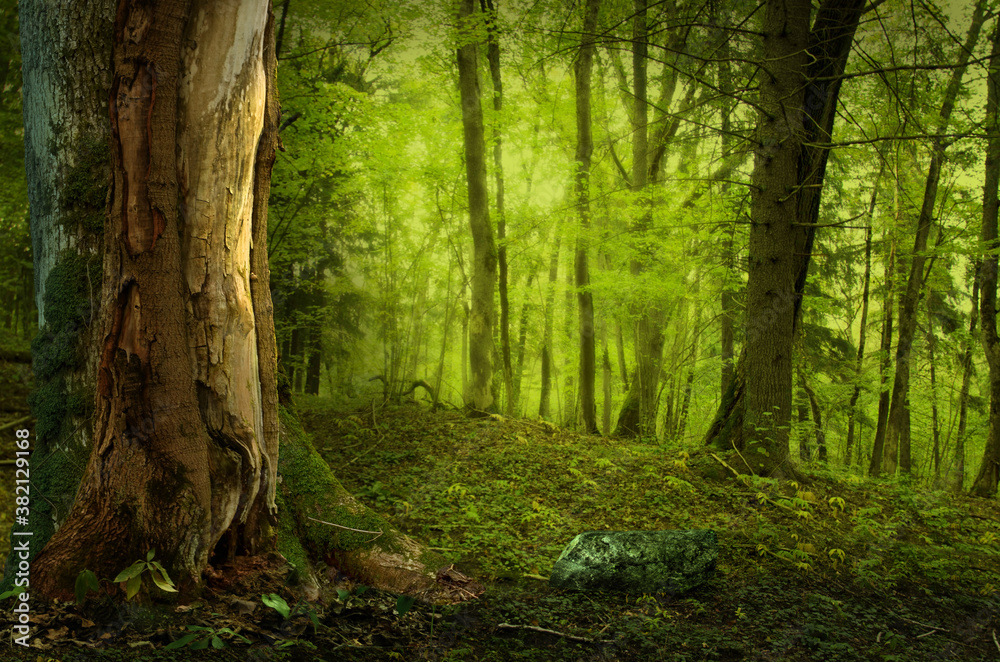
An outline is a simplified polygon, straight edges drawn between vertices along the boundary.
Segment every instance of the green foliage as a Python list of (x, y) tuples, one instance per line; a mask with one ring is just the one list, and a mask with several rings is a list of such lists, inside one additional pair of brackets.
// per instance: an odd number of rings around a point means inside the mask
[(139, 560), (118, 574), (111, 582), (118, 584), (122, 582), (126, 582), (126, 599), (130, 600), (138, 594), (143, 587), (142, 577), (145, 572), (151, 581), (160, 589), (167, 592), (178, 592), (163, 566), (157, 561), (153, 560), (155, 550), (149, 550), (145, 560)]
[(85, 569), (79, 573), (75, 582), (74, 591), (75, 600), (77, 605), (82, 604), (88, 592), (92, 591), (97, 592), (101, 589), (97, 578), (93, 571)]
[(250, 644), (251, 640), (228, 627), (215, 628), (190, 624), (185, 627), (191, 632), (164, 646), (165, 649), (177, 649), (186, 647), (192, 650), (202, 650), (210, 647), (214, 649), (221, 649), (227, 646), (226, 642), (223, 638), (224, 634), (230, 640), (235, 639), (243, 643)]
[(277, 611), (284, 619), (288, 619), (291, 614), (291, 609), (285, 600), (279, 595), (272, 593), (273, 594), (262, 595), (261, 597), (263, 604)]
[(279, 613), (283, 619), (287, 620), (301, 614), (307, 616), (313, 625), (315, 634), (319, 627), (319, 620), (317, 611), (312, 605), (303, 600), (292, 607), (279, 595), (275, 593), (261, 595), (261, 599), (264, 605), (273, 609)]
[(89, 136), (78, 141), (74, 149), (74, 163), (66, 174), (61, 192), (61, 205), (65, 211), (62, 221), (70, 233), (82, 230), (85, 236), (97, 238), (103, 235), (110, 162), (109, 146), (106, 138)]

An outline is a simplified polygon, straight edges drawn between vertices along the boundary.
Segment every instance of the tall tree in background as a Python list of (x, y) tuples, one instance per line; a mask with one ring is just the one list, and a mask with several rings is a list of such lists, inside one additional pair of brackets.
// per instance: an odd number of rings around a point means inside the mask
[[(917, 323), (917, 309), (923, 290), (927, 244), (931, 229), (941, 172), (949, 139), (938, 136), (932, 140), (931, 154), (922, 205), (917, 219), (913, 252), (905, 291), (902, 297), (898, 321), (898, 338), (895, 356), (895, 374), (882, 457), (882, 471), (890, 475), (894, 474), (898, 465), (902, 471), (909, 473), (911, 468), (909, 426), (909, 410), (910, 356)], [(958, 55), (958, 65), (952, 72), (939, 113), (937, 129), (940, 133), (946, 132), (962, 84), (962, 80), (985, 18), (985, 0), (979, 0), (976, 5), (966, 39)]]
[(990, 400), (988, 433), (981, 464), (971, 489), (974, 495), (982, 497), (995, 497), (1000, 479), (1000, 338), (997, 330), (998, 250), (998, 211), (1000, 207), (998, 192), (1000, 185), (1000, 20), (998, 20), (994, 33), (989, 64), (985, 126), (987, 136), (981, 238), (985, 250), (981, 274), (981, 296), (982, 342), (989, 369)]
[[(641, 309), (635, 311), (635, 351), (636, 363), (630, 388), (620, 410), (615, 432), (619, 436), (633, 436), (654, 435), (656, 430), (656, 389), (659, 379), (663, 340), (663, 316), (660, 301), (646, 301), (641, 304)], [(632, 38), (633, 96), (630, 105), (632, 112), (632, 155), (631, 186), (639, 198), (639, 207), (632, 231), (638, 237), (648, 230), (652, 219), (651, 197), (648, 188), (651, 167), (649, 146), (647, 76), (648, 53), (647, 0), (634, 0)], [(644, 261), (637, 256), (630, 259), (630, 273), (637, 279), (644, 269)]]
[(499, 0), (481, 0), (481, 8), (487, 19), (487, 57), (493, 88), (493, 149), (498, 246), (497, 250), (498, 266), (500, 314), (500, 344), (505, 392), (505, 412), (509, 417), (514, 414), (516, 403), (510, 341), (508, 270), (508, 258), (506, 240), (506, 222), (504, 188), (503, 149), (503, 91), (500, 60), (499, 19)]
[(576, 162), (576, 177), (577, 209), (580, 221), (575, 253), (575, 282), (579, 307), (580, 373), (580, 400), (584, 428), (587, 433), (597, 433), (595, 389), (596, 359), (593, 297), (589, 289), (590, 283), (588, 260), (590, 221), (589, 184), (593, 146), (591, 123), (591, 77), (595, 47), (594, 43), (600, 0), (586, 0), (580, 50), (574, 65), (576, 96), (576, 127), (577, 131)]
[(459, 0), (458, 22), (461, 42), (457, 51), (469, 208), (470, 225), (473, 241), (473, 262), (471, 308), (469, 323), (469, 355), (472, 378), (470, 386), (470, 405), (477, 411), (486, 412), (494, 410), (494, 396), (492, 392), (492, 369), (494, 302), (494, 291), (497, 279), (497, 251), (489, 215), (483, 119), (479, 87), (475, 8), (474, 0)]
[(770, 0), (765, 7), (763, 57), (761, 77), (757, 145), (753, 175), (746, 313), (746, 342), (731, 385), (705, 438), (725, 448), (750, 449), (748, 470), (780, 476), (797, 473), (787, 461), (792, 395), (792, 351), (814, 242), (827, 163), (842, 79), (864, 4), (863, 0), (826, 0), (819, 9), (810, 32), (810, 3), (805, 0)]
[(810, 2), (806, 0), (771, 0), (766, 4), (764, 23), (764, 70), (761, 74), (759, 145), (754, 168), (749, 251), (749, 275), (747, 285), (747, 319), (745, 359), (746, 400), (743, 427), (752, 471), (763, 473), (782, 472), (788, 455), (788, 441), (792, 399), (792, 350), (794, 337), (796, 293), (795, 282), (798, 272), (796, 214), (801, 183), (799, 162), (805, 117), (802, 111), (806, 86), (806, 69), (808, 61)]

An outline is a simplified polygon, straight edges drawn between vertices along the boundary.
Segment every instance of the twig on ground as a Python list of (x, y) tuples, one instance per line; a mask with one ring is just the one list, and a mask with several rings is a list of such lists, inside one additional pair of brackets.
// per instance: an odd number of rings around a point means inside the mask
[(373, 541), (383, 535), (383, 531), (372, 531), (357, 529), (317, 519), (307, 515), (307, 519), (323, 524), (355, 532), (371, 534), (377, 534), (376, 537), (371, 540)]
[(948, 632), (948, 630), (944, 628), (938, 627), (916, 621), (903, 617), (890, 610), (888, 610), (890, 614), (902, 620), (912, 624), (938, 631), (944, 632)]
[(615, 643), (611, 640), (600, 640), (577, 636), (564, 633), (549, 629), (527, 625), (520, 625), (504, 623), (499, 623), (496, 628), (511, 629), (518, 629), (529, 630), (554, 635), (573, 640), (589, 643)]

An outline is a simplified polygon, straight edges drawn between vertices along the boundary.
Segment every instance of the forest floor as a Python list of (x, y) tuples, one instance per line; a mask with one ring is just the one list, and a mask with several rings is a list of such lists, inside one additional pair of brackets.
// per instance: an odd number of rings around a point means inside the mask
[[(325, 604), (296, 603), (280, 558), (244, 559), (210, 579), (204, 599), (192, 604), (152, 606), (91, 597), (82, 604), (32, 604), (33, 646), (26, 651), (10, 644), (10, 624), (4, 627), (1, 660), (334, 660), (1000, 660), (1000, 503), (911, 488), (904, 483), (873, 480), (807, 465), (808, 485), (735, 477), (720, 461), (734, 467), (740, 459), (698, 450), (581, 435), (543, 423), (497, 417), (474, 419), (412, 403), (360, 406), (303, 397), (297, 401), (298, 412), (316, 447), (348, 489), (399, 527), (487, 586), (480, 599), (446, 607), (420, 604), (343, 580), (337, 599)], [(720, 542), (715, 579), (686, 595), (561, 591), (544, 581), (561, 549), (578, 533), (591, 529), (715, 529)], [(286, 616), (262, 602), (262, 594), (282, 595), (291, 612)], [(168, 651), (165, 646), (185, 636), (191, 638), (183, 648)]]

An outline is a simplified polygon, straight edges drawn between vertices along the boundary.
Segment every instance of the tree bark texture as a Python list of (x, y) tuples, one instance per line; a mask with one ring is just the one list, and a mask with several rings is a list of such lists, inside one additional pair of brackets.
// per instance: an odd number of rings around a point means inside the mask
[(764, 55), (767, 72), (762, 74), (760, 98), (761, 114), (758, 127), (758, 148), (754, 166), (749, 247), (749, 273), (747, 285), (746, 388), (743, 431), (747, 446), (745, 456), (756, 473), (780, 472), (788, 457), (792, 396), (792, 350), (794, 335), (794, 310), (797, 306), (795, 282), (798, 271), (795, 221), (801, 182), (799, 164), (802, 137), (805, 133), (803, 108), (808, 52), (810, 3), (806, 0), (773, 0), (765, 7), (764, 30)]
[(462, 44), (457, 51), (469, 208), (470, 227), (473, 240), (473, 263), (471, 309), (469, 323), (469, 358), (471, 375), (469, 407), (478, 412), (492, 412), (495, 407), (491, 383), (493, 367), (494, 292), (497, 280), (497, 250), (489, 215), (483, 119), (478, 72), (477, 43), (471, 31), (475, 9), (474, 0), (460, 0), (458, 21)]
[(584, 431), (589, 434), (597, 433), (595, 386), (596, 376), (596, 355), (593, 296), (590, 290), (590, 281), (588, 260), (590, 223), (589, 182), (593, 141), (591, 127), (591, 79), (595, 46), (594, 41), (600, 0), (586, 0), (580, 49), (574, 66), (576, 93), (576, 125), (577, 133), (575, 186), (579, 219), (579, 229), (575, 251), (575, 283), (579, 308), (580, 384), (580, 401)]
[[(910, 356), (917, 323), (917, 308), (923, 289), (925, 254), (933, 220), (933, 215), (946, 145), (940, 137), (932, 142), (932, 151), (921, 209), (917, 221), (913, 252), (905, 291), (901, 302), (897, 327), (898, 335), (895, 357), (895, 375), (882, 458), (882, 471), (891, 476), (898, 468), (907, 474), (911, 471), (909, 440), (902, 430), (906, 424), (910, 375)], [(939, 131), (946, 131), (972, 51), (975, 47), (984, 21), (985, 1), (980, 0), (976, 5), (966, 39), (958, 55), (959, 66), (953, 70), (939, 113)]]
[(67, 592), (81, 567), (112, 576), (125, 559), (137, 558), (152, 548), (185, 586), (197, 582), (217, 544), (228, 531), (228, 551), (254, 551), (274, 521), (277, 460), (276, 357), (266, 258), (266, 208), (277, 126), (273, 25), (269, 2), (217, 3), (169, 1), (155, 6), (120, 5), (114, 25), (113, 81), (110, 95), (112, 182), (104, 264), (94, 447), (70, 517), (35, 561), (39, 589), (50, 595)]
[(998, 213), (1000, 206), (998, 191), (1000, 184), (1000, 21), (993, 36), (987, 83), (987, 97), (985, 127), (988, 137), (986, 150), (981, 240), (985, 250), (982, 263), (980, 312), (982, 323), (981, 338), (989, 369), (990, 399), (988, 431), (981, 464), (970, 491), (974, 496), (995, 498), (1000, 480), (1000, 338), (997, 331), (998, 249)]

